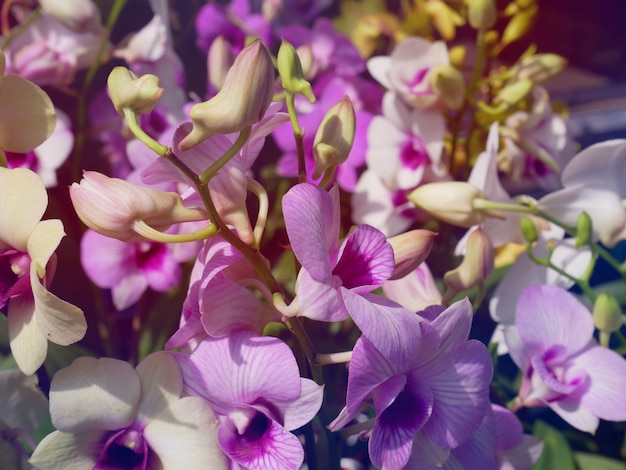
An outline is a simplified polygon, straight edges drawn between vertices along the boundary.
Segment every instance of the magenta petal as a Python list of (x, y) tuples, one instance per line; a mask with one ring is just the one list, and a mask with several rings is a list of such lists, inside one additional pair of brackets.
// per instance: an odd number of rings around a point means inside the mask
[(90, 280), (99, 287), (104, 288), (110, 288), (119, 282), (133, 269), (131, 261), (134, 251), (132, 245), (128, 243), (102, 235), (88, 228), (85, 232), (81, 240), (81, 263)]
[(455, 349), (453, 353), (441, 356), (423, 366), (411, 376), (411, 380), (426, 382), (433, 391), (435, 401), (431, 418), (424, 427), (426, 434), (436, 445), (446, 448), (455, 448), (469, 439), (481, 423), (489, 405), (489, 385), (493, 371), (491, 359), (487, 350), (483, 344), (473, 339)]
[(372, 462), (377, 467), (392, 470), (404, 468), (411, 454), (412, 442), (416, 433), (429, 419), (433, 408), (433, 395), (429, 388), (421, 383), (407, 385), (392, 404), (378, 416), (369, 443), (369, 451)]
[(317, 281), (303, 268), (299, 273), (296, 285), (297, 300), (300, 308), (299, 315), (316, 320), (330, 322), (344, 320), (349, 317), (340, 295), (335, 286), (331, 284)]
[[(439, 349), (442, 351), (447, 351), (465, 342), (469, 335), (473, 318), (473, 311), (471, 303), (466, 298), (453, 304), (436, 317), (430, 324), (436, 329), (439, 334), (440, 340)], [(440, 307), (436, 306), (435, 309)]]
[(513, 448), (522, 442), (523, 432), (523, 428), (521, 423), (517, 417), (508, 409), (498, 405), (493, 404), (491, 405), (493, 413), (496, 440), (495, 443), (497, 450), (503, 450)]
[(357, 293), (364, 294), (379, 286), (392, 275), (395, 269), (395, 265), (393, 249), (381, 232), (369, 225), (361, 225), (341, 244), (338, 262), (331, 272), (340, 278), (344, 287), (348, 289), (354, 289)]
[(318, 385), (312, 380), (301, 378), (301, 392), (300, 397), (284, 406), (278, 406), (284, 418), (284, 428), (289, 431), (296, 429), (311, 421), (320, 409), (322, 403), (324, 386)]
[(413, 357), (415, 349), (421, 337), (420, 321), (417, 316), (399, 305), (387, 299), (371, 294), (362, 296), (344, 288), (340, 288), (339, 292), (350, 315), (363, 334), (382, 354), (388, 361), (399, 364), (405, 363)]
[(221, 448), (229, 457), (240, 465), (251, 470), (263, 470), (290, 469), (297, 470), (303, 462), (304, 456), (304, 451), (297, 437), (284, 429), (277, 423), (258, 411), (248, 429), (241, 435), (230, 420), (220, 425), (218, 429), (218, 440)]
[(316, 186), (306, 183), (301, 183), (291, 188), (282, 199), (283, 212), (287, 231), (291, 245), (296, 257), (313, 278), (320, 282), (330, 282), (332, 267), (328, 253), (336, 246), (339, 232), (338, 224), (339, 220), (338, 213), (334, 206), (334, 201), (330, 194)]
[(515, 318), (518, 333), (531, 355), (540, 354), (552, 346), (557, 344), (565, 347), (568, 355), (579, 351), (588, 344), (592, 337), (594, 329), (593, 320), (587, 308), (568, 292), (557, 286), (546, 285), (542, 286), (529, 286), (522, 294), (518, 303)]

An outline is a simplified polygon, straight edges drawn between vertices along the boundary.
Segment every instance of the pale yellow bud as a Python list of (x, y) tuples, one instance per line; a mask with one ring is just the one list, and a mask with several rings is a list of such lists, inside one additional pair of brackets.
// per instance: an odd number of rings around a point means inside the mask
[(300, 59), (294, 47), (288, 42), (282, 39), (277, 58), (277, 66), (283, 88), (289, 92), (296, 94), (300, 94), (304, 96), (313, 104), (316, 100), (309, 83), (305, 78)]
[(388, 238), (388, 241), (393, 248), (395, 265), (395, 270), (390, 280), (400, 279), (412, 272), (426, 259), (430, 252), (437, 233), (427, 230), (417, 229)]
[(315, 171), (312, 178), (317, 179), (321, 177), (325, 170), (329, 168), (338, 166), (344, 162), (348, 157), (354, 140), (356, 125), (356, 119), (354, 109), (349, 97), (346, 96), (338, 102), (327, 112), (316, 133), (313, 145), (313, 149), (315, 161)]
[(492, 28), (495, 24), (497, 17), (497, 12), (493, 0), (468, 0), (468, 19), (469, 23), (474, 29), (481, 30), (486, 30)]
[(566, 59), (556, 54), (547, 53), (545, 54), (539, 54), (524, 58), (515, 68), (515, 74), (518, 79), (528, 79), (537, 84), (542, 83), (559, 73), (566, 67), (567, 63)]
[(531, 6), (522, 10), (515, 14), (513, 16), (507, 25), (503, 33), (501, 43), (503, 47), (523, 37), (529, 30), (533, 23), (537, 13), (538, 9), (536, 5)]
[(117, 112), (123, 116), (125, 108), (133, 110), (137, 114), (145, 114), (152, 111), (164, 93), (164, 89), (160, 88), (159, 83), (159, 78), (151, 74), (147, 74), (139, 77), (130, 70), (121, 66), (117, 66), (110, 72), (107, 82), (108, 91), (112, 102)]
[(460, 265), (455, 269), (444, 274), (444, 281), (448, 289), (445, 296), (447, 299), (451, 299), (458, 293), (476, 286), (485, 282), (493, 270), (494, 264), (494, 249), (490, 239), (487, 235), (481, 228), (476, 228), (468, 237), (466, 254)]
[(476, 199), (484, 199), (485, 195), (481, 190), (466, 182), (441, 182), (426, 184), (418, 187), (408, 195), (408, 199), (418, 207), (439, 220), (455, 225), (468, 228), (484, 221), (487, 216), (485, 212), (474, 208), (473, 203)]
[(465, 84), (463, 76), (458, 69), (449, 65), (440, 65), (431, 70), (429, 76), (432, 88), (439, 98), (451, 109), (456, 110), (460, 109), (463, 104), (465, 96)]
[(534, 83), (528, 79), (521, 79), (519, 80), (507, 85), (501, 89), (499, 93), (495, 96), (493, 101), (495, 105), (504, 104), (511, 106), (516, 104), (527, 97), (531, 91)]
[(598, 296), (595, 302), (593, 310), (593, 317), (595, 326), (600, 332), (612, 333), (617, 331), (621, 328), (623, 321), (622, 311), (618, 301), (614, 296), (606, 292), (602, 292)]

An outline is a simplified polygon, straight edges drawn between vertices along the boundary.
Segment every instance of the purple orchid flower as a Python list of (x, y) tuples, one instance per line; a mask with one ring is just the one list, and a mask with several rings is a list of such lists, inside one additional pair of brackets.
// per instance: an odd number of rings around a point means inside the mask
[(415, 315), (397, 304), (371, 292), (392, 276), (395, 269), (393, 249), (383, 234), (371, 226), (363, 225), (358, 227), (340, 244), (338, 239), (340, 218), (339, 209), (339, 193), (335, 186), (329, 193), (311, 184), (303, 183), (292, 187), (282, 200), (286, 228), (293, 251), (302, 266), (296, 282), (296, 290), (299, 315), (321, 321), (341, 321), (351, 317), (360, 329), (383, 355), (393, 362), (401, 362), (407, 359), (407, 349), (419, 339), (419, 331), (414, 325), (420, 321)]
[(515, 326), (505, 328), (505, 337), (511, 357), (524, 374), (518, 397), (520, 407), (548, 406), (562, 418), (577, 429), (594, 433), (601, 419), (612, 421), (626, 421), (626, 404), (621, 393), (626, 387), (626, 361), (616, 353), (597, 344), (593, 338), (594, 328), (593, 318), (587, 308), (567, 291), (557, 286), (528, 286), (520, 297), (515, 316)]
[(180, 353), (176, 355), (183, 374), (186, 393), (206, 399), (220, 420), (218, 431), (218, 441), (225, 454), (236, 464), (251, 470), (272, 469), (298, 469), (304, 460), (304, 451), (297, 437), (289, 432), (302, 426), (313, 418), (321, 406), (323, 389), (310, 380), (301, 378), (295, 358), (289, 347), (277, 338), (260, 336), (250, 331), (240, 331), (223, 338), (207, 338), (188, 356)]
[(482, 343), (474, 340), (467, 340), (473, 316), (470, 302), (466, 299), (454, 304), (442, 312), (443, 307), (432, 307), (422, 313), (427, 319), (413, 326), (417, 340), (412, 343), (405, 362), (393, 364), (378, 351), (366, 337), (362, 336), (355, 345), (349, 371), (346, 406), (329, 428), (334, 431), (343, 427), (359, 413), (363, 404), (370, 403), (376, 412), (376, 421), (371, 433), (369, 444), (370, 457), (374, 466), (391, 470), (404, 468), (412, 453), (438, 450), (444, 463), (450, 451), (468, 441), (482, 423), (489, 405), (488, 389), (493, 370), (488, 351)]

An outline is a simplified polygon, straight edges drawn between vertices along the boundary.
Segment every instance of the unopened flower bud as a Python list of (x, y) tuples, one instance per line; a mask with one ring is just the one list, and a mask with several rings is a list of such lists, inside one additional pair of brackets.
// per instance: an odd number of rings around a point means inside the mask
[(495, 25), (497, 17), (497, 12), (493, 0), (468, 0), (468, 19), (469, 23), (474, 29), (481, 30), (486, 30), (491, 28)]
[(388, 241), (393, 248), (395, 265), (395, 270), (390, 280), (400, 279), (412, 272), (426, 259), (430, 252), (433, 244), (433, 240), (438, 234), (429, 230), (417, 229), (388, 238)]
[(309, 44), (305, 44), (298, 47), (297, 50), (298, 57), (299, 57), (303, 74), (306, 79), (310, 79), (315, 76), (317, 70), (315, 62), (315, 58), (313, 54), (312, 46)]
[(277, 56), (277, 66), (283, 88), (288, 91), (295, 94), (300, 94), (304, 96), (313, 104), (316, 100), (310, 84), (305, 78), (299, 56), (294, 48), (289, 42), (282, 40)]
[(137, 114), (146, 114), (152, 111), (164, 93), (164, 89), (159, 87), (159, 78), (151, 74), (147, 74), (139, 77), (130, 70), (122, 66), (117, 66), (110, 72), (107, 82), (108, 91), (112, 102), (117, 112), (123, 116), (125, 108), (133, 110)]
[(465, 84), (464, 79), (459, 70), (452, 66), (448, 65), (440, 65), (431, 70), (429, 76), (432, 88), (437, 95), (445, 104), (449, 108), (455, 110), (460, 109), (463, 104), (465, 96)]
[(255, 40), (241, 51), (235, 59), (233, 65), (228, 72), (222, 89), (210, 100), (195, 105), (191, 108), (190, 115), (193, 125), (193, 129), (179, 144), (179, 150), (186, 150), (217, 134), (228, 134), (241, 131), (247, 127), (260, 121), (263, 117), (272, 100), (274, 83), (274, 68), (269, 53), (260, 40)]
[(536, 4), (532, 4), (514, 14), (502, 34), (501, 44), (504, 46), (516, 41), (524, 36), (530, 29), (538, 12), (538, 8)]
[(80, 33), (89, 32), (98, 32), (103, 29), (99, 10), (92, 0), (39, 0), (42, 11), (50, 15), (69, 28)]
[(521, 79), (503, 87), (500, 91), (494, 98), (493, 102), (497, 105), (501, 103), (504, 103), (510, 106), (517, 104), (520, 101), (528, 96), (532, 89), (533, 85), (532, 81), (528, 79)]
[(233, 65), (235, 57), (232, 45), (220, 34), (212, 43), (209, 49), (207, 58), (208, 80), (211, 85), (217, 90), (220, 90), (224, 84), (229, 70)]
[(485, 282), (493, 270), (494, 266), (494, 249), (490, 239), (487, 235), (480, 227), (471, 232), (468, 238), (466, 254), (460, 265), (455, 269), (444, 274), (444, 281), (448, 289), (445, 297), (449, 299), (458, 293), (476, 286)]
[(593, 240), (592, 221), (588, 213), (583, 211), (579, 216), (577, 220), (575, 243), (576, 248), (586, 245), (594, 241)]
[(109, 177), (93, 171), (86, 171), (80, 184), (74, 183), (70, 188), (70, 196), (76, 212), (83, 223), (95, 231), (107, 236), (125, 241), (135, 241), (144, 240), (132, 229), (136, 222), (143, 221), (158, 230), (164, 230), (173, 224), (182, 222), (202, 220), (206, 219), (206, 214), (202, 211), (185, 207), (180, 196), (176, 193), (163, 191), (131, 183), (124, 180)]
[(533, 220), (529, 217), (525, 215), (521, 219), (520, 224), (520, 228), (525, 241), (529, 243), (533, 243), (537, 241), (539, 237), (538, 234), (537, 228)]
[(594, 305), (593, 312), (594, 325), (600, 332), (611, 333), (619, 331), (623, 323), (623, 317), (621, 308), (615, 296), (606, 292), (603, 292), (598, 295)]
[(438, 219), (451, 224), (468, 228), (484, 221), (487, 215), (484, 211), (475, 209), (472, 203), (477, 199), (484, 199), (485, 195), (481, 190), (466, 182), (440, 182), (426, 184), (418, 187), (408, 195), (408, 199), (421, 209)]
[(567, 64), (567, 60), (560, 55), (549, 53), (538, 54), (523, 58), (515, 69), (515, 74), (518, 79), (528, 79), (536, 84), (540, 84), (551, 78), (561, 72)]
[(314, 180), (320, 178), (326, 169), (338, 166), (346, 161), (351, 150), (355, 135), (356, 123), (355, 113), (350, 98), (346, 96), (338, 102), (327, 112), (316, 133), (313, 145), (313, 149), (315, 161), (315, 171), (313, 175)]

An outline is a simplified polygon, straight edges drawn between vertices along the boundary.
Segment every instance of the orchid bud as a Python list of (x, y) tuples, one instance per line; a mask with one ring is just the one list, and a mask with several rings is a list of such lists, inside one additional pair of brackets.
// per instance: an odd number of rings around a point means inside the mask
[(228, 134), (240, 131), (260, 121), (263, 117), (272, 100), (274, 83), (274, 68), (269, 53), (260, 40), (255, 40), (241, 51), (235, 59), (233, 65), (227, 73), (222, 89), (210, 100), (195, 105), (191, 108), (190, 115), (193, 125), (193, 129), (179, 144), (179, 150), (186, 150), (217, 134)]
[(603, 292), (598, 295), (594, 304), (593, 313), (594, 325), (600, 332), (611, 333), (619, 331), (623, 323), (623, 317), (621, 308), (615, 296), (606, 292)]
[(540, 84), (551, 78), (562, 71), (567, 64), (567, 60), (556, 54), (547, 53), (543, 54), (538, 54), (525, 58), (517, 65), (515, 74), (518, 79), (528, 79), (536, 84)]
[(112, 102), (116, 110), (120, 115), (124, 115), (124, 109), (131, 109), (137, 114), (146, 114), (152, 111), (166, 90), (159, 87), (159, 78), (151, 74), (147, 74), (139, 77), (130, 70), (121, 66), (117, 66), (110, 72), (107, 82), (108, 91)]
[(577, 220), (575, 243), (575, 247), (578, 248), (586, 245), (593, 242), (592, 221), (588, 213), (583, 211), (579, 216)]
[(483, 211), (474, 208), (473, 203), (476, 199), (484, 199), (485, 195), (480, 189), (466, 182), (440, 182), (426, 184), (418, 187), (409, 194), (407, 198), (419, 208), (440, 220), (455, 225), (468, 228), (483, 222), (488, 214)]
[(516, 104), (528, 96), (532, 89), (533, 83), (528, 79), (521, 79), (503, 87), (494, 98), (493, 102), (497, 105), (503, 103), (512, 106)]
[(400, 279), (412, 272), (424, 261), (431, 251), (434, 239), (438, 234), (429, 230), (417, 229), (388, 238), (388, 241), (393, 248), (395, 264), (395, 270), (390, 280)]
[(431, 86), (436, 95), (444, 102), (447, 107), (454, 110), (460, 109), (463, 104), (465, 96), (465, 84), (464, 79), (459, 70), (449, 65), (440, 65), (431, 70), (429, 74)]
[(533, 243), (537, 241), (539, 237), (538, 233), (537, 228), (533, 220), (529, 217), (525, 215), (521, 218), (520, 223), (520, 227), (524, 240), (529, 243)]
[(513, 16), (505, 28), (502, 34), (501, 44), (504, 46), (516, 41), (524, 36), (530, 29), (534, 21), (538, 11), (538, 8), (536, 4), (532, 4), (516, 13)]
[(39, 0), (42, 11), (55, 18), (69, 28), (79, 33), (90, 32), (97, 32), (103, 29), (101, 22), (100, 12), (92, 0)]
[(212, 43), (209, 49), (207, 59), (208, 79), (210, 84), (217, 90), (222, 89), (226, 79), (229, 70), (232, 66), (235, 58), (232, 46), (223, 36), (218, 36)]
[(470, 233), (467, 243), (467, 248), (465, 256), (460, 265), (455, 269), (444, 274), (444, 281), (448, 289), (445, 296), (448, 300), (458, 293), (476, 286), (485, 282), (493, 270), (494, 266), (494, 249), (490, 239), (480, 227)]
[(468, 0), (468, 21), (472, 28), (479, 30), (486, 30), (491, 28), (495, 25), (497, 17), (497, 12), (493, 0)]
[(300, 94), (304, 96), (313, 104), (316, 100), (312, 91), (310, 83), (305, 79), (300, 59), (294, 47), (288, 42), (282, 39), (277, 58), (277, 66), (283, 88), (289, 92), (296, 94)]
[(93, 171), (86, 171), (80, 184), (73, 183), (70, 189), (70, 196), (76, 212), (83, 223), (95, 231), (107, 236), (125, 241), (138, 241), (144, 239), (132, 230), (135, 223), (142, 221), (158, 230), (164, 230), (173, 224), (182, 222), (202, 220), (206, 219), (206, 214), (202, 211), (185, 207), (180, 196), (176, 193), (163, 191), (131, 183), (124, 180), (109, 177)]
[(317, 67), (316, 65), (312, 47), (310, 44), (305, 44), (298, 47), (296, 51), (300, 61), (303, 72), (304, 77), (307, 79), (314, 77), (317, 71)]
[(313, 149), (315, 161), (315, 171), (313, 175), (314, 180), (320, 178), (326, 169), (338, 166), (346, 161), (351, 150), (355, 135), (356, 123), (355, 113), (350, 98), (346, 96), (338, 102), (327, 112), (316, 133), (313, 145)]

